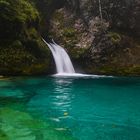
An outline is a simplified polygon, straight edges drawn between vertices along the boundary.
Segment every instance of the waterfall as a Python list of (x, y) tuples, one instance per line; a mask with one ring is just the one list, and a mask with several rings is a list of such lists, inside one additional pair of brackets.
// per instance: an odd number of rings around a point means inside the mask
[(48, 46), (51, 51), (54, 58), (55, 64), (56, 64), (57, 74), (65, 75), (66, 74), (74, 74), (75, 72), (74, 68), (69, 56), (65, 50), (60, 46), (53, 41), (52, 43), (47, 43), (43, 38), (43, 40)]
[(47, 45), (51, 51), (56, 65), (57, 72), (58, 73), (53, 76), (64, 76), (68, 77), (66, 76), (75, 77), (94, 77), (92, 78), (99, 77), (105, 77), (102, 75), (103, 76), (93, 75), (79, 73), (75, 73), (75, 71), (72, 63), (69, 56), (65, 50), (60, 46), (53, 41), (51, 42), (53, 43), (47, 43), (43, 38), (43, 40)]

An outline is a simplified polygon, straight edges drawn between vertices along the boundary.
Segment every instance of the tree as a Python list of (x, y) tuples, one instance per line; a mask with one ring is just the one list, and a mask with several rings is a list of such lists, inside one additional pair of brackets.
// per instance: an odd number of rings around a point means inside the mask
[(102, 11), (101, 0), (99, 0), (99, 10), (101, 22), (103, 20)]

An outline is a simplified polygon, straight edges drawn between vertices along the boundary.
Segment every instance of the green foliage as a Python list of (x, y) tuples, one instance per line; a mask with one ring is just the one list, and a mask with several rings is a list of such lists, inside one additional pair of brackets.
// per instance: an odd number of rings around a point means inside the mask
[(1, 31), (0, 38), (0, 74), (5, 75), (30, 75), (37, 74), (46, 73), (47, 69), (49, 71), (50, 58), (50, 54), (46, 46), (41, 39), (41, 38), (38, 32), (40, 21), (40, 17), (38, 11), (34, 7), (29, 0), (0, 0), (0, 33)]
[(29, 27), (32, 26), (35, 28), (37, 28), (39, 25), (39, 14), (37, 10), (26, 0), (0, 0), (0, 31), (1, 33), (0, 38), (16, 38), (20, 37), (20, 34), (24, 32), (24, 29)]
[(24, 0), (12, 0), (14, 1), (8, 0), (0, 0), (0, 5), (1, 15), (0, 13), (1, 18), (4, 18), (10, 21), (14, 20), (15, 22), (16, 20), (21, 22), (23, 23), (26, 23), (27, 21), (36, 20), (37, 16), (38, 18), (38, 13), (37, 11), (28, 1)]
[(30, 75), (46, 73), (49, 71), (50, 67), (50, 54), (48, 50), (45, 46), (41, 40), (27, 40), (24, 42), (19, 41), (21, 40), (16, 40), (12, 42), (11, 41), (7, 41), (7, 44), (0, 45), (0, 74), (5, 75)]
[(74, 28), (70, 27), (68, 28), (63, 28), (62, 32), (62, 36), (65, 42), (65, 46), (66, 48), (71, 50), (71, 49), (75, 47), (75, 45), (77, 42), (77, 33)]

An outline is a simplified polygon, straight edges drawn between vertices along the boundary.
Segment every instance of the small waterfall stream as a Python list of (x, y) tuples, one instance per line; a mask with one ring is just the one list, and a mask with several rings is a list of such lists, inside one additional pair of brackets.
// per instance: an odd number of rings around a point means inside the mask
[(55, 61), (57, 72), (57, 74), (65, 75), (68, 74), (74, 74), (75, 72), (74, 68), (69, 56), (65, 50), (60, 46), (53, 41), (52, 43), (47, 43), (43, 38), (43, 41), (47, 44), (51, 51), (53, 55)]
[(57, 76), (63, 76), (78, 77), (105, 77), (102, 75), (103, 76), (93, 75), (79, 73), (76, 73), (74, 69), (73, 65), (68, 54), (67, 53), (62, 47), (57, 44), (52, 40), (52, 43), (47, 43), (43, 38), (43, 40), (47, 46), (48, 46), (51, 51), (56, 65), (57, 72), (58, 73), (54, 75)]

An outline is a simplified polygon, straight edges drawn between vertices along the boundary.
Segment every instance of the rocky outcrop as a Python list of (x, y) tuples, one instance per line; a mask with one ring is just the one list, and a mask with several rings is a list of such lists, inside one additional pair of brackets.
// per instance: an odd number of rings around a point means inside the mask
[(102, 17), (105, 20), (109, 22), (110, 26), (110, 28), (115, 28), (122, 31), (126, 32), (130, 32), (132, 34), (136, 36), (140, 36), (140, 1), (138, 0), (115, 0), (117, 1), (111, 0), (101, 0), (101, 5), (100, 5), (99, 5), (99, 0), (69, 0), (68, 4), (72, 12), (76, 13), (75, 14), (83, 19), (87, 25), (89, 24), (91, 20), (95, 18), (100, 16), (100, 11), (99, 9), (100, 7), (101, 6)]
[(83, 62), (85, 59), (89, 61), (85, 61), (83, 65), (83, 69), (89, 73), (103, 74), (112, 75), (125, 75), (136, 76), (140, 75), (140, 46), (139, 41), (123, 34), (114, 32), (108, 32), (98, 36), (94, 41), (94, 47), (91, 47), (83, 57), (82, 56)]
[(91, 73), (113, 75), (140, 75), (140, 44), (139, 40), (140, 34), (140, 11), (140, 4), (138, 0), (128, 0), (130, 1), (122, 0), (113, 1), (109, 0), (102, 0), (99, 6), (99, 1), (95, 0), (71, 0), (66, 3), (64, 7), (55, 11), (51, 19), (50, 23), (50, 38), (53, 37), (60, 44), (66, 48), (76, 66), (77, 65), (82, 66), (82, 70), (83, 68), (86, 73)]

